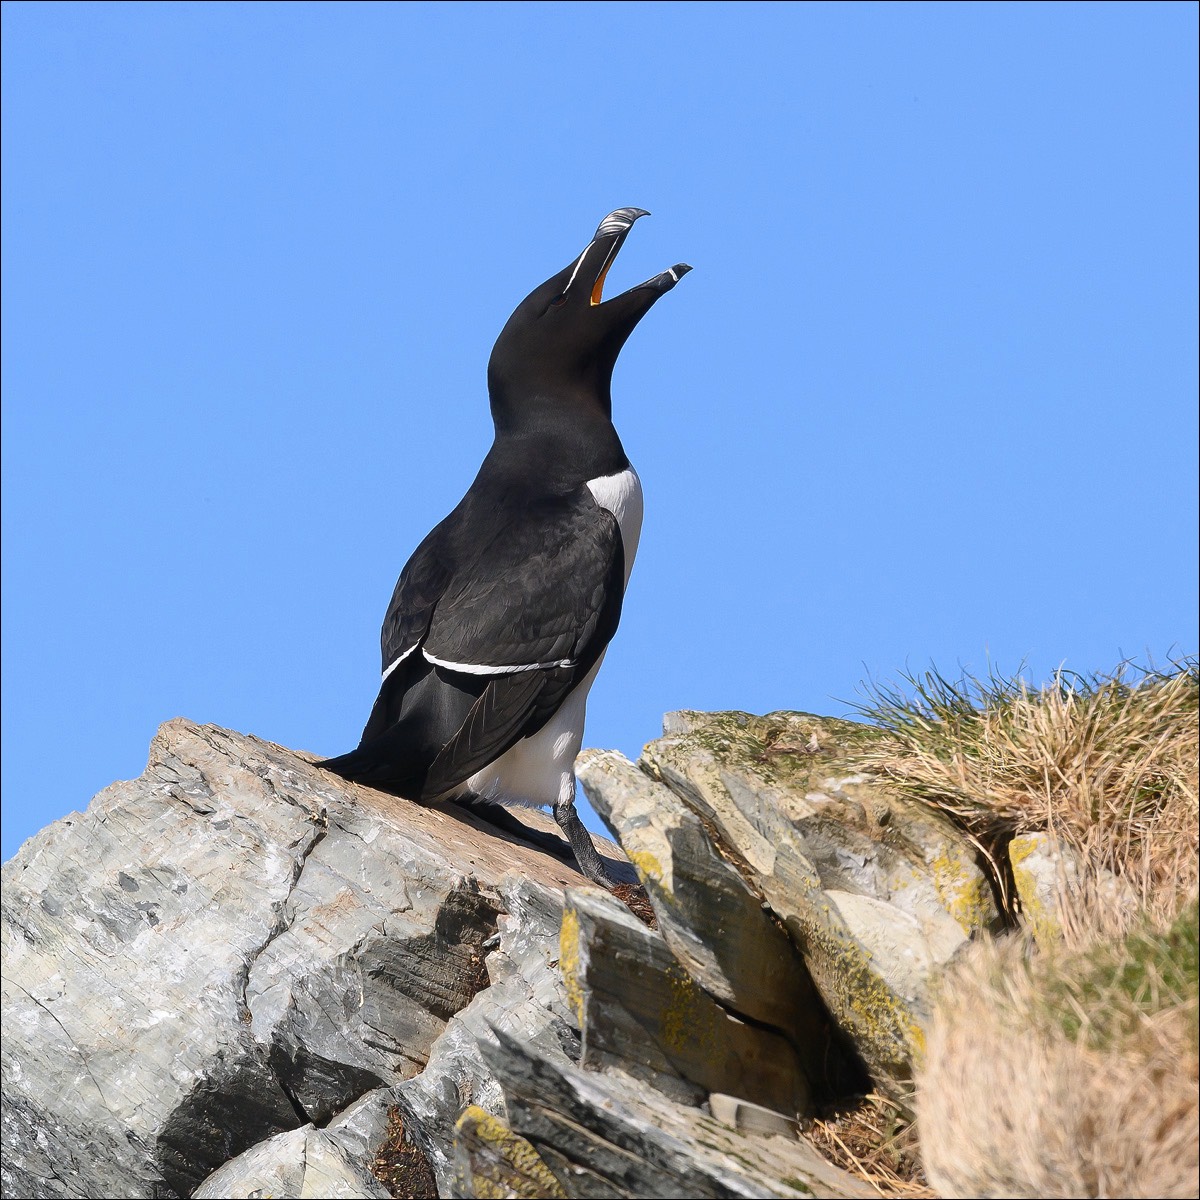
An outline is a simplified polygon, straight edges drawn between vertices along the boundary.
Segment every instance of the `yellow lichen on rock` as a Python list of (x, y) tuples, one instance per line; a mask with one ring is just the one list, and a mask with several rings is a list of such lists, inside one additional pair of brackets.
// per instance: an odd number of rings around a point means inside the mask
[(578, 1023), (582, 1027), (584, 1012), (583, 984), (581, 979), (580, 926), (578, 914), (572, 907), (565, 907), (560, 930), (559, 966), (564, 980), (567, 1001)]
[(945, 908), (969, 937), (990, 929), (996, 918), (996, 907), (988, 881), (972, 859), (965, 860), (958, 847), (946, 842), (941, 851), (926, 863), (935, 888)]
[(1059, 935), (1060, 925), (1052, 905), (1047, 905), (1037, 877), (1026, 861), (1040, 849), (1038, 839), (1027, 837), (1016, 837), (1009, 843), (1008, 854), (1016, 893), (1020, 900), (1023, 918), (1035, 941), (1040, 945), (1047, 944)]
[(632, 848), (626, 854), (637, 871), (641, 883), (648, 891), (653, 887), (656, 892), (666, 896), (670, 895), (669, 889), (664, 886), (665, 873), (658, 857), (648, 851), (641, 851)]
[(485, 1200), (537, 1200), (541, 1198), (565, 1200), (567, 1194), (531, 1143), (508, 1128), (503, 1121), (475, 1105), (469, 1105), (455, 1125), (455, 1156), (460, 1175), (471, 1187), (463, 1193)]
[(696, 983), (688, 973), (679, 967), (672, 967), (668, 973), (671, 1000), (663, 1010), (660, 1025), (664, 1046), (680, 1053), (689, 1042), (698, 1039), (712, 1041), (711, 1014), (706, 1013), (702, 1005), (703, 998)]
[[(870, 952), (847, 933), (813, 923), (806, 926), (801, 937), (813, 952), (809, 958), (818, 987), (831, 1009), (842, 1014), (865, 1058), (876, 1068), (883, 1067), (885, 1074), (880, 1077), (880, 1086), (892, 1092), (891, 1081), (905, 1082), (910, 1077), (913, 1063), (924, 1054), (925, 1034), (921, 1018), (905, 1000), (890, 988), (871, 963)], [(907, 1089), (902, 1086), (893, 1097), (907, 1103)]]

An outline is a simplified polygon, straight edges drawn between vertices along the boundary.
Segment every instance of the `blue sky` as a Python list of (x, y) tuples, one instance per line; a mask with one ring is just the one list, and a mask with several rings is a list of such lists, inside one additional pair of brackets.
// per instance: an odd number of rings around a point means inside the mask
[(675, 707), (846, 712), (863, 682), (911, 669), (1091, 670), (1197, 648), (1197, 8), (1194, 4), (608, 4), (4, 4), (3, 14), (3, 854), (116, 779), (139, 774), (155, 727), (178, 714), (330, 755), (354, 745), (378, 684), (378, 628), (399, 567), (468, 485), (491, 439), (484, 375), (490, 345), (517, 301), (576, 255), (610, 208), (646, 207), (609, 281), (610, 295), (682, 259), (696, 268), (643, 322), (624, 351), (614, 381), (614, 419), (646, 488), (647, 520), (621, 627), (591, 698), (587, 742), (636, 754)]

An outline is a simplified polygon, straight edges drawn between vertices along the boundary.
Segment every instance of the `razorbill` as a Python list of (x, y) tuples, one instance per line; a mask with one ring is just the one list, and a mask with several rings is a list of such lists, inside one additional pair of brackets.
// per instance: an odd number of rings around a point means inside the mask
[(501, 804), (550, 805), (583, 873), (599, 883), (609, 883), (600, 858), (576, 813), (574, 761), (581, 747), (587, 696), (618, 623), (642, 523), (642, 488), (611, 420), (611, 378), (618, 353), (640, 319), (691, 267), (681, 263), (607, 301), (601, 298), (605, 277), (635, 221), (647, 212), (623, 207), (606, 216), (581, 254), (520, 302), (491, 350), (487, 377), (495, 439), (475, 479), (459, 504), (418, 546), (399, 577), (382, 625), (382, 684), (357, 749), (320, 764), (346, 778), (418, 801), (451, 799), (470, 804), (504, 824)]

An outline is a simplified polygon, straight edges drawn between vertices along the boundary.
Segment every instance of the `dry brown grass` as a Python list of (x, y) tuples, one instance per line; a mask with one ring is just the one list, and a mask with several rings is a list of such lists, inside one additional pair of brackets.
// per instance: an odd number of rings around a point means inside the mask
[(1200, 753), (1200, 672), (1193, 658), (1176, 663), (1168, 670), (1137, 671), (1127, 666), (1110, 675), (1085, 677), (1061, 671), (1044, 689), (1031, 689), (1024, 681), (995, 678), (949, 682), (935, 672), (906, 679), (906, 692), (877, 689), (862, 712), (889, 735), (865, 752), (866, 766), (889, 777), (903, 790), (951, 814), (985, 846), (994, 847), (1010, 833), (1046, 831), (1078, 853), (1095, 878), (1107, 870), (1126, 882), (1136, 898), (1138, 911), (1168, 922), (1197, 891), (1200, 805), (1197, 761)]
[(939, 997), (918, 1082), (918, 1118), (922, 1156), (930, 1181), (942, 1195), (960, 1197), (1196, 1197), (1200, 1092), (1197, 1069), (1196, 908), (1193, 904), (1167, 937), (1139, 933), (1121, 943), (1098, 944), (1086, 951), (1033, 952), (1025, 939), (977, 943), (944, 984)]
[(907, 678), (904, 692), (877, 689), (863, 712), (886, 733), (864, 752), (865, 766), (891, 779), (900, 790), (950, 814), (985, 851), (1013, 916), (1019, 906), (1008, 883), (1007, 841), (1016, 834), (1044, 832), (1061, 848), (1057, 938), (986, 940), (971, 946), (941, 984), (916, 1082), (920, 1155), (931, 1185), (945, 1196), (1196, 1196), (1200, 1124), (1197, 1015), (1197, 891), (1200, 872), (1200, 670), (1193, 658), (1160, 670), (1120, 669), (1111, 675), (1083, 677), (1062, 672), (1042, 689), (999, 677), (948, 682), (935, 672)]
[(871, 1094), (862, 1098), (856, 1105), (825, 1114), (813, 1120), (803, 1135), (830, 1161), (871, 1186), (879, 1196), (909, 1200), (924, 1200), (936, 1195), (926, 1182), (920, 1161), (914, 1128), (895, 1103), (883, 1096)]

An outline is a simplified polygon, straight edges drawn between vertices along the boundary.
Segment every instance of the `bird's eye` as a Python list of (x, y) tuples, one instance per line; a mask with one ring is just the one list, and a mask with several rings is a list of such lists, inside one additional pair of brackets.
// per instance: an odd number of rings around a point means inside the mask
[(567, 300), (567, 296), (565, 291), (550, 302), (550, 307), (555, 307), (555, 308), (563, 306)]

